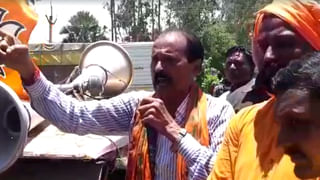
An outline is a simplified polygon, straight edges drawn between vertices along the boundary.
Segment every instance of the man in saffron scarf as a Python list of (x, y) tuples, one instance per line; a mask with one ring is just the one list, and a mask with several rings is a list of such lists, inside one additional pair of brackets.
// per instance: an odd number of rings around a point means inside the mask
[(278, 146), (277, 141), (279, 130), (279, 125), (274, 118), (274, 112), (275, 102), (277, 98), (272, 95), (271, 80), (278, 70), (287, 66), (290, 61), (310, 52), (320, 49), (320, 6), (316, 2), (309, 0), (276, 0), (258, 12), (255, 24), (253, 43), (253, 58), (259, 70), (255, 87), (267, 93), (271, 96), (267, 101), (246, 108), (241, 111), (231, 120), (226, 132), (224, 141), (218, 154), (214, 169), (210, 175), (209, 179), (232, 179), (236, 180), (277, 179), (298, 179), (294, 173), (294, 165), (288, 156), (284, 154), (284, 149)]
[[(200, 72), (204, 54), (204, 50), (199, 40), (194, 36), (182, 31), (177, 30), (162, 33), (153, 44), (151, 68), (153, 84), (155, 92), (153, 93), (142, 91), (126, 93), (107, 100), (83, 102), (79, 102), (66, 96), (53, 86), (39, 71), (26, 56), (25, 52), (17, 51), (14, 44), (3, 45), (0, 49), (8, 49), (0, 53), (0, 62), (18, 71), (21, 75), (25, 86), (31, 98), (31, 103), (38, 113), (50, 121), (62, 130), (73, 133), (84, 134), (90, 133), (107, 135), (122, 132), (129, 132), (130, 139), (127, 174), (127, 179), (177, 179), (181, 180), (188, 179), (206, 179), (213, 166), (216, 153), (221, 142), (227, 122), (233, 114), (232, 106), (224, 100), (215, 98), (202, 92), (196, 84), (195, 79)], [(26, 68), (21, 68), (21, 64)]]
[[(31, 33), (37, 22), (37, 15), (33, 11), (28, 4), (26, 0), (0, 0), (0, 30), (4, 31), (18, 38), (21, 43), (26, 44), (28, 43), (29, 37)], [(22, 84), (19, 73), (12, 69), (5, 67), (0, 67), (0, 81), (2, 81), (12, 88), (17, 94), (21, 99), (26, 100), (28, 99), (28, 95), (24, 90)]]

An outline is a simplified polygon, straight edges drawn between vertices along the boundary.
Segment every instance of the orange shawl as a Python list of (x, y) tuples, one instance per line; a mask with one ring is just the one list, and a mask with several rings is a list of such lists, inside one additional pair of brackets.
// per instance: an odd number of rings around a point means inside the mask
[[(129, 151), (127, 173), (126, 180), (150, 180), (154, 178), (154, 173), (155, 149), (151, 149), (149, 136), (151, 134), (148, 128), (144, 127), (141, 121), (140, 115), (137, 111), (134, 117), (134, 125), (132, 131), (132, 135), (130, 138)], [(206, 114), (207, 108), (207, 102), (206, 95), (201, 91), (199, 87), (195, 86), (191, 89), (186, 110), (186, 116), (185, 129), (204, 146), (209, 146), (209, 135), (208, 131)], [(177, 180), (186, 180), (188, 176), (186, 164), (182, 157), (179, 153), (177, 156), (177, 175), (176, 173)], [(150, 153), (150, 150), (154, 150), (154, 154)]]
[[(36, 24), (37, 20), (37, 15), (33, 11), (27, 4), (26, 0), (0, 0), (0, 8), (6, 12), (0, 12), (0, 29), (8, 33), (16, 36), (23, 44), (27, 44), (31, 33)], [(8, 68), (4, 68), (5, 73), (6, 77), (4, 78), (0, 76), (0, 81), (2, 81), (11, 87), (18, 95), (21, 99), (28, 100), (28, 95), (24, 90), (22, 84), (19, 73), (18, 72)], [(17, 30), (20, 25), (21, 29)]]
[(312, 46), (314, 48), (317, 50), (320, 50), (320, 6), (315, 1), (309, 0), (274, 0), (273, 2), (262, 9), (258, 12), (255, 23), (254, 38), (258, 36), (259, 31), (264, 15), (269, 13), (274, 15), (280, 18), (289, 24), (301, 34)]

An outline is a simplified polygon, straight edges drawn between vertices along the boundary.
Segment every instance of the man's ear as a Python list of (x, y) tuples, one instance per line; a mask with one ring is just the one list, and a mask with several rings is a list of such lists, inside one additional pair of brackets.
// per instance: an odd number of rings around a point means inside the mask
[(198, 76), (202, 71), (202, 63), (201, 59), (198, 59), (193, 62), (194, 66), (194, 67), (193, 71), (195, 76)]

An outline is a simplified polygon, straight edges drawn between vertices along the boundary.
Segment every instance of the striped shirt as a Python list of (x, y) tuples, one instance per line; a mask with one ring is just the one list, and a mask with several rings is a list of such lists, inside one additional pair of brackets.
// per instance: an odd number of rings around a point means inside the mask
[[(103, 135), (110, 135), (127, 134), (132, 125), (132, 119), (139, 102), (145, 97), (150, 96), (152, 92), (140, 91), (136, 91), (122, 94), (113, 98), (97, 101), (79, 101), (71, 97), (64, 94), (57, 89), (41, 74), (34, 84), (25, 87), (31, 98), (31, 105), (40, 115), (49, 120), (56, 126), (63, 131), (83, 135), (89, 133)], [(212, 169), (218, 149), (222, 141), (225, 129), (229, 120), (234, 114), (232, 106), (226, 101), (207, 95), (207, 116), (210, 139), (210, 147), (203, 146), (189, 134), (182, 138), (178, 146), (178, 151), (184, 158), (187, 164), (189, 175), (189, 179), (206, 179)], [(155, 180), (174, 180), (176, 172), (176, 154), (170, 151), (171, 142), (164, 136), (158, 134), (157, 145), (155, 175)], [(185, 112), (187, 101), (186, 97), (178, 108), (175, 115), (177, 123), (181, 125), (185, 119)]]

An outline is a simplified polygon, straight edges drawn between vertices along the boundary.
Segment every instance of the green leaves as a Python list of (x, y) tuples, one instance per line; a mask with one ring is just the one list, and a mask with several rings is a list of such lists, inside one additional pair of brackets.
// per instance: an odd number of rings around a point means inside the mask
[(211, 25), (207, 26), (203, 33), (202, 32), (201, 39), (203, 44), (205, 48), (205, 56), (206, 58), (210, 58), (210, 60), (207, 65), (207, 66), (212, 67), (220, 71), (224, 70), (223, 69), (225, 58), (225, 54), (228, 49), (233, 46), (236, 45), (236, 39), (234, 34), (229, 32), (226, 25), (222, 23), (218, 23)]
[(225, 59), (225, 54), (228, 49), (236, 44), (236, 39), (233, 33), (228, 32), (227, 25), (223, 23), (215, 23), (217, 24), (208, 25), (204, 30), (200, 37), (202, 42), (205, 49), (205, 59), (203, 65), (203, 73), (199, 76), (198, 81), (199, 84), (205, 92), (210, 92), (212, 85), (218, 85), (222, 80), (218, 77), (221, 77), (223, 73)]
[(96, 18), (88, 12), (86, 11), (78, 11), (76, 15), (72, 16), (69, 21), (69, 25), (64, 26), (59, 33), (68, 35), (63, 40), (64, 43), (69, 42), (67, 43), (74, 42), (84, 42), (82, 43), (94, 42), (100, 40), (104, 40), (108, 39), (104, 35), (107, 29), (106, 27), (100, 27)]
[[(132, 41), (149, 41), (152, 39), (151, 36), (151, 32), (149, 27), (147, 26), (150, 26), (152, 22), (152, 12), (156, 12), (156, 5), (152, 6), (151, 1), (147, 0), (121, 0), (118, 6), (117, 11), (115, 14), (115, 22), (114, 22), (118, 28), (119, 29), (121, 28), (125, 33), (127, 37), (123, 38)], [(119, 31), (120, 34), (120, 30), (117, 31)]]
[(195, 0), (171, 0), (166, 2), (166, 14), (168, 15), (166, 23), (169, 28), (173, 28), (173, 27), (185, 29), (196, 34), (199, 35), (208, 24), (212, 24), (214, 22), (217, 11), (215, 11), (218, 7), (215, 1), (201, 0), (193, 1)]
[(235, 33), (237, 43), (240, 45), (250, 48), (251, 41), (250, 38), (250, 34), (251, 34), (253, 30), (255, 17), (255, 13), (266, 5), (272, 2), (272, 0), (223, 0), (223, 3), (221, 3), (221, 20), (227, 23), (230, 30), (230, 31)]

